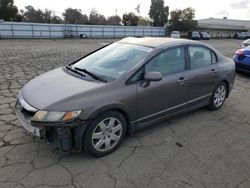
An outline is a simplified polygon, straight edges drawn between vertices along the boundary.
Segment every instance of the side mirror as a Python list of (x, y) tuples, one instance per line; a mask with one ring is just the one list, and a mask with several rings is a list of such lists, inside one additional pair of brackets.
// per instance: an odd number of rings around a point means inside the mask
[(147, 72), (146, 74), (145, 72), (144, 79), (144, 80), (149, 81), (158, 81), (162, 80), (163, 77), (161, 73), (159, 72)]
[(158, 81), (162, 80), (163, 77), (161, 73), (159, 72), (149, 72), (145, 73), (144, 77), (144, 81), (142, 86), (144, 87), (144, 88), (149, 86), (151, 81)]

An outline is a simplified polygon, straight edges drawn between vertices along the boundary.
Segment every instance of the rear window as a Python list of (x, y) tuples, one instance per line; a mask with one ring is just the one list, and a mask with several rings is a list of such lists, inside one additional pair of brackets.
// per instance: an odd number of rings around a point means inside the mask
[(199, 35), (199, 33), (197, 32), (192, 32), (193, 35)]
[(177, 31), (173, 31), (172, 34), (179, 34), (179, 32)]

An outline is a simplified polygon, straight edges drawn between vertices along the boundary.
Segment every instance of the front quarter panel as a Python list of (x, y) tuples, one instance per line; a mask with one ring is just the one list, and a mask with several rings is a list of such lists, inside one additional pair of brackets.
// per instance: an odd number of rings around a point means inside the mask
[(125, 85), (122, 81), (122, 83), (117, 82), (111, 84), (99, 91), (98, 90), (94, 93), (92, 93), (92, 97), (86, 97), (86, 100), (83, 101), (81, 107), (82, 105), (83, 112), (80, 117), (81, 119), (86, 120), (92, 119), (96, 117), (100, 114), (107, 111), (114, 110), (118, 110), (122, 112), (128, 117), (125, 117), (132, 121), (136, 118), (136, 86), (135, 84), (131, 85)]

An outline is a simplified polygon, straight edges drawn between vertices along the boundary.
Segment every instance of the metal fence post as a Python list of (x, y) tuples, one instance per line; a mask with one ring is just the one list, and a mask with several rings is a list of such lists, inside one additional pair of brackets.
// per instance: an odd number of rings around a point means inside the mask
[(76, 38), (79, 36), (78, 31), (78, 25), (76, 25)]
[(48, 25), (49, 29), (49, 34), (51, 39), (52, 38), (51, 35), (51, 27), (52, 26)]
[(12, 38), (14, 38), (14, 33), (13, 24), (11, 24), (11, 28)]
[(67, 28), (67, 25), (65, 23), (64, 28), (64, 38), (66, 38), (66, 36), (67, 30), (66, 32)]
[(31, 25), (32, 33), (32, 38), (35, 38), (34, 35), (35, 37), (34, 33), (34, 29), (33, 25)]
[(102, 38), (104, 38), (104, 26), (102, 24)]

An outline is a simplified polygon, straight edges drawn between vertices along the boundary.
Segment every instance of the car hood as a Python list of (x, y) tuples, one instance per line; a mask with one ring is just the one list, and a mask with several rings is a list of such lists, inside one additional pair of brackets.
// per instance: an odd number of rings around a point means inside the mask
[[(80, 79), (69, 74), (65, 72), (62, 68), (56, 69), (41, 75), (28, 82), (23, 88), (21, 92), (22, 97), (24, 98), (26, 102), (35, 108), (42, 110), (50, 110), (65, 111), (81, 109), (79, 102), (79, 101), (87, 96), (92, 91), (103, 86), (105, 83), (98, 83)], [(75, 105), (71, 105), (72, 101), (80, 106)]]

